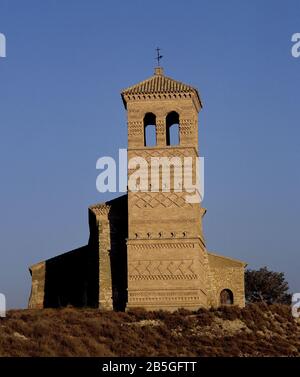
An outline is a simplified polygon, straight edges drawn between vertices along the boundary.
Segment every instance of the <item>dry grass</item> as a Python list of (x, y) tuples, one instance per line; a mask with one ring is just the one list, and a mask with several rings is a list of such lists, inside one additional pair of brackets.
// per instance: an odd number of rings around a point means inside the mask
[(9, 311), (7, 318), (0, 320), (0, 356), (162, 356), (300, 356), (300, 325), (291, 316), (290, 307), (282, 305), (267, 306), (258, 304), (254, 304), (242, 309), (234, 307), (226, 307), (208, 310), (201, 309), (196, 312), (182, 310), (172, 313), (162, 311), (154, 312), (147, 312), (141, 309), (126, 313), (102, 311), (91, 309), (76, 309), (72, 308), (39, 310), (25, 310)]

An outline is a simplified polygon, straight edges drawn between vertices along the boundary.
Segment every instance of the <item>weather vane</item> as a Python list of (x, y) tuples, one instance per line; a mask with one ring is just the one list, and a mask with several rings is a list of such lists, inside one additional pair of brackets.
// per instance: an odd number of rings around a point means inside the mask
[(160, 66), (160, 61), (163, 57), (164, 56), (160, 55), (160, 48), (157, 47), (156, 49), (157, 53), (156, 59), (157, 61), (157, 65)]

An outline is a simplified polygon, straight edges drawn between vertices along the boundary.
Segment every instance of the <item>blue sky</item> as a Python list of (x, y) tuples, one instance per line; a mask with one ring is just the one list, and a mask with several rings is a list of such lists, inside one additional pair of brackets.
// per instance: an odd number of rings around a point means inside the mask
[(204, 106), (199, 119), (200, 155), (205, 157), (205, 199), (203, 204), (207, 209), (204, 226), (208, 249), (212, 251), (247, 261), (251, 269), (266, 265), (271, 269), (285, 272), (292, 291), (300, 292), (299, 263), (299, 175), (300, 145), (299, 114), (300, 60), (291, 56), (291, 35), (300, 31), (300, 1), (245, 1), (240, 0), (216, 1), (164, 1), (26, 0), (0, 0), (0, 31), (7, 37), (7, 58), (0, 58), (0, 167), (1, 171), (0, 200), (0, 292), (6, 294), (9, 307), (25, 307), (30, 293), (29, 265), (85, 244), (88, 239), (87, 206), (111, 198), (113, 194), (101, 194), (96, 191), (96, 160), (103, 156), (117, 156), (117, 150), (127, 146), (126, 114), (120, 96), (120, 90), (153, 75), (155, 48), (160, 45), (164, 56), (162, 63), (167, 75), (195, 86), (199, 89)]

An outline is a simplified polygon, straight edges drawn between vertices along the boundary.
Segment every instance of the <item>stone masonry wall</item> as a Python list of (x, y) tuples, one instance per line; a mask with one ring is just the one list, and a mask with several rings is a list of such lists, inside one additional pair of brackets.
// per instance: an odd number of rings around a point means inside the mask
[(234, 300), (233, 304), (241, 307), (245, 306), (244, 274), (245, 263), (221, 256), (218, 256), (214, 254), (208, 253), (209, 265), (210, 291), (210, 304), (213, 306), (220, 306), (220, 294), (223, 289), (228, 289), (232, 291)]
[(31, 292), (29, 302), (29, 306), (28, 304), (29, 309), (34, 309), (43, 308), (44, 306), (45, 284), (45, 262), (41, 262), (31, 267), (30, 270), (32, 277), (32, 281)]

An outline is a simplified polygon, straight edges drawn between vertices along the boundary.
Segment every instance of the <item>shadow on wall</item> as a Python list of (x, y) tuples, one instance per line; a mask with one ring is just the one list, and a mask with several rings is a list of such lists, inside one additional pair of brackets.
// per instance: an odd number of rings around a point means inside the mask
[[(90, 236), (88, 245), (79, 248), (50, 259), (45, 262), (45, 285), (44, 308), (52, 308), (63, 307), (70, 305), (77, 307), (90, 307), (97, 308), (99, 305), (99, 262), (99, 244), (98, 227), (96, 216), (89, 210), (89, 218)], [(125, 310), (127, 299), (127, 251), (126, 240), (128, 232), (128, 219), (127, 195), (105, 203), (111, 206), (109, 215), (111, 246), (109, 253), (110, 257), (113, 306), (114, 310)]]
[(96, 252), (88, 245), (87, 245), (46, 261), (44, 307), (63, 307), (69, 305), (77, 307), (97, 307), (98, 297), (98, 291), (97, 286), (99, 281), (97, 268), (98, 264), (98, 257)]
[(110, 258), (113, 299), (113, 309), (119, 311), (125, 311), (127, 300), (127, 289), (128, 285), (127, 280), (127, 246), (126, 242), (128, 237), (128, 195), (124, 195), (106, 203), (112, 207), (109, 213), (110, 233), (111, 247), (110, 254)]

